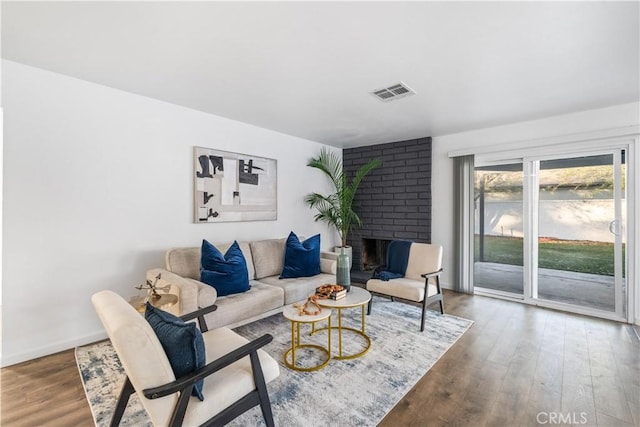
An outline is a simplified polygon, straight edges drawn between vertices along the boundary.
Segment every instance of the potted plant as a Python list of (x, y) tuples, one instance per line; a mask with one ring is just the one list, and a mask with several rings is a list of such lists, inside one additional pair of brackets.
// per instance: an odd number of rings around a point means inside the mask
[[(354, 201), (357, 190), (363, 178), (373, 170), (381, 165), (381, 161), (377, 159), (372, 159), (358, 169), (350, 183), (344, 171), (341, 156), (323, 147), (319, 156), (310, 160), (307, 165), (320, 170), (326, 174), (332, 182), (334, 189), (333, 193), (326, 195), (315, 193), (308, 194), (305, 198), (305, 203), (318, 211), (314, 218), (317, 221), (323, 221), (336, 228), (341, 240), (337, 279), (338, 284), (345, 284), (340, 282), (346, 282), (346, 287), (350, 285), (349, 271), (350, 267), (350, 255), (344, 255), (345, 249), (350, 253), (351, 248), (347, 246), (347, 234), (355, 226), (359, 226), (363, 223), (354, 209)], [(341, 266), (345, 260), (346, 256), (346, 266)]]

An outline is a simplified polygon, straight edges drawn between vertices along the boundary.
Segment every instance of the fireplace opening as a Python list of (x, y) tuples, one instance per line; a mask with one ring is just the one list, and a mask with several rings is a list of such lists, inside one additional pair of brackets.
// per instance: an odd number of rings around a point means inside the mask
[(387, 248), (391, 240), (378, 239), (372, 238), (362, 238), (361, 259), (361, 263), (362, 271), (374, 271), (377, 267), (386, 263), (386, 258)]

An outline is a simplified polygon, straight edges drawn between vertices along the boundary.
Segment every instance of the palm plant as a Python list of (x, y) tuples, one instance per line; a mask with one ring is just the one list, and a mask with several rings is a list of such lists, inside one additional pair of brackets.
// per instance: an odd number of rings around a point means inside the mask
[(334, 193), (327, 195), (315, 193), (308, 194), (305, 198), (305, 202), (311, 208), (316, 208), (318, 212), (313, 219), (317, 221), (323, 221), (336, 228), (340, 237), (342, 247), (346, 247), (347, 234), (352, 227), (361, 225), (362, 221), (354, 209), (354, 199), (358, 188), (363, 178), (370, 172), (381, 165), (381, 160), (373, 159), (358, 169), (353, 179), (349, 182), (343, 170), (342, 159), (337, 153), (323, 148), (319, 156), (310, 160), (307, 166), (321, 170), (329, 177), (335, 189)]

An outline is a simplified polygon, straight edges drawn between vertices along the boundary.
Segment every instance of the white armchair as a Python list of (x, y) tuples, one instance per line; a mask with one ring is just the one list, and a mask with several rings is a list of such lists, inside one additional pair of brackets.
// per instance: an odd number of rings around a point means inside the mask
[[(177, 426), (224, 425), (253, 406), (260, 405), (267, 426), (274, 425), (266, 384), (279, 375), (278, 363), (260, 348), (272, 341), (272, 336), (267, 334), (251, 342), (225, 327), (208, 331), (203, 315), (216, 309), (214, 305), (181, 317), (184, 321), (197, 319), (203, 336), (206, 354), (205, 366), (189, 374), (176, 378), (162, 345), (151, 326), (139, 313), (120, 296), (111, 291), (103, 291), (93, 295), (92, 301), (127, 375), (110, 426), (119, 425), (130, 395), (136, 391), (154, 426)], [(191, 395), (192, 386), (204, 378), (203, 403)]]
[[(443, 297), (439, 279), (442, 269), (443, 246), (413, 242), (410, 247), (407, 266), (404, 277), (393, 279), (386, 281), (376, 278), (369, 279), (366, 284), (366, 289), (372, 293), (390, 297), (393, 300), (397, 299), (422, 303), (422, 315), (420, 331), (424, 330), (425, 317), (427, 306), (436, 302), (439, 302), (440, 313), (444, 315)], [(370, 315), (373, 298), (368, 304), (368, 313)]]

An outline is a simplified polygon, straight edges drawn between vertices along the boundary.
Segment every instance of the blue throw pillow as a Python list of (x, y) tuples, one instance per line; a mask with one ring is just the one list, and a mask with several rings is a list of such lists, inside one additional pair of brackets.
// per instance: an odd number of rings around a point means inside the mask
[(287, 239), (285, 247), (284, 266), (279, 279), (289, 278), (308, 277), (320, 274), (320, 234), (313, 236), (301, 243), (295, 233), (291, 232)]
[[(147, 303), (145, 317), (158, 337), (166, 354), (176, 378), (182, 377), (205, 366), (206, 360), (204, 341), (201, 333), (194, 323), (186, 323), (179, 318)], [(204, 379), (195, 383), (192, 394), (202, 401), (204, 400), (202, 392)]]
[(246, 292), (250, 289), (247, 266), (244, 256), (237, 242), (235, 240), (224, 255), (213, 245), (207, 241), (203, 239), (201, 251), (201, 281), (215, 288), (218, 296), (223, 296), (231, 294)]

